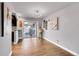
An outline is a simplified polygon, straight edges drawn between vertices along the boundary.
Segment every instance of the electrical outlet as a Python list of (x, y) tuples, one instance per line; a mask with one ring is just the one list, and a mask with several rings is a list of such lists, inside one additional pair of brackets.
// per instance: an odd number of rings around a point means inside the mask
[(57, 40), (57, 43), (59, 43), (59, 40)]

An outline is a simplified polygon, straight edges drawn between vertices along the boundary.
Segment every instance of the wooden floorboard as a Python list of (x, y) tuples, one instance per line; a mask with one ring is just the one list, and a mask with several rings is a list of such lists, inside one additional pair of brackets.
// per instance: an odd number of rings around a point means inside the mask
[(51, 43), (46, 40), (42, 39), (30, 38), (26, 38), (28, 39), (23, 39), (22, 41), (22, 39), (17, 43), (19, 44), (14, 45), (13, 43), (12, 46), (12, 53), (13, 51), (12, 56), (73, 56), (73, 55), (66, 51), (62, 49)]

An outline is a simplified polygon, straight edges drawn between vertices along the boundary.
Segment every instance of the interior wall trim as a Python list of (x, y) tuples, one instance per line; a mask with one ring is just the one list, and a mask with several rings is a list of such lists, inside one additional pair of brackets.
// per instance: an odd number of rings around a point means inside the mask
[(12, 51), (10, 51), (9, 56), (13, 55), (12, 54)]
[(47, 39), (49, 38), (44, 37), (44, 39), (52, 43), (61, 48), (75, 56), (79, 56), (79, 54), (76, 53), (60, 45), (50, 40)]

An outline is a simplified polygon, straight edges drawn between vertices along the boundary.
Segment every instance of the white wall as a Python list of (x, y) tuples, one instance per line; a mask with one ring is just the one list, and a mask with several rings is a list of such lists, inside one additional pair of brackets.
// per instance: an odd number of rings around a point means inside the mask
[[(48, 29), (49, 30), (45, 30), (44, 34), (44, 38), (45, 37), (54, 42), (57, 43), (57, 40), (59, 40), (59, 43), (58, 44), (78, 54), (79, 54), (79, 3), (75, 3), (77, 4), (74, 4), (70, 6), (58, 11), (51, 15), (46, 18), (46, 20), (47, 20), (53, 16), (55, 16), (59, 17), (59, 30), (56, 30), (56, 31)], [(52, 19), (51, 18), (51, 20), (52, 20)]]
[(4, 10), (4, 37), (0, 37), (0, 56), (8, 56), (11, 51), (11, 18), (9, 19), (8, 20), (6, 14), (7, 16), (7, 11), (6, 11), (8, 6), (9, 7), (10, 7), (8, 3), (3, 4), (5, 5)]

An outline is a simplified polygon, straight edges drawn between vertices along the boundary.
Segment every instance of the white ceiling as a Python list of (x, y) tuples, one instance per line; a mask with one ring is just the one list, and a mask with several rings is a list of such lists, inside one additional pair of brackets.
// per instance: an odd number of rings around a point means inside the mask
[[(41, 18), (45, 17), (50, 14), (58, 10), (63, 8), (72, 4), (71, 2), (11, 2), (16, 12), (18, 12), (22, 14), (24, 16), (22, 17), (31, 18), (37, 18), (39, 15), (39, 18)], [(38, 14), (37, 12), (36, 14), (36, 10), (39, 10)]]

